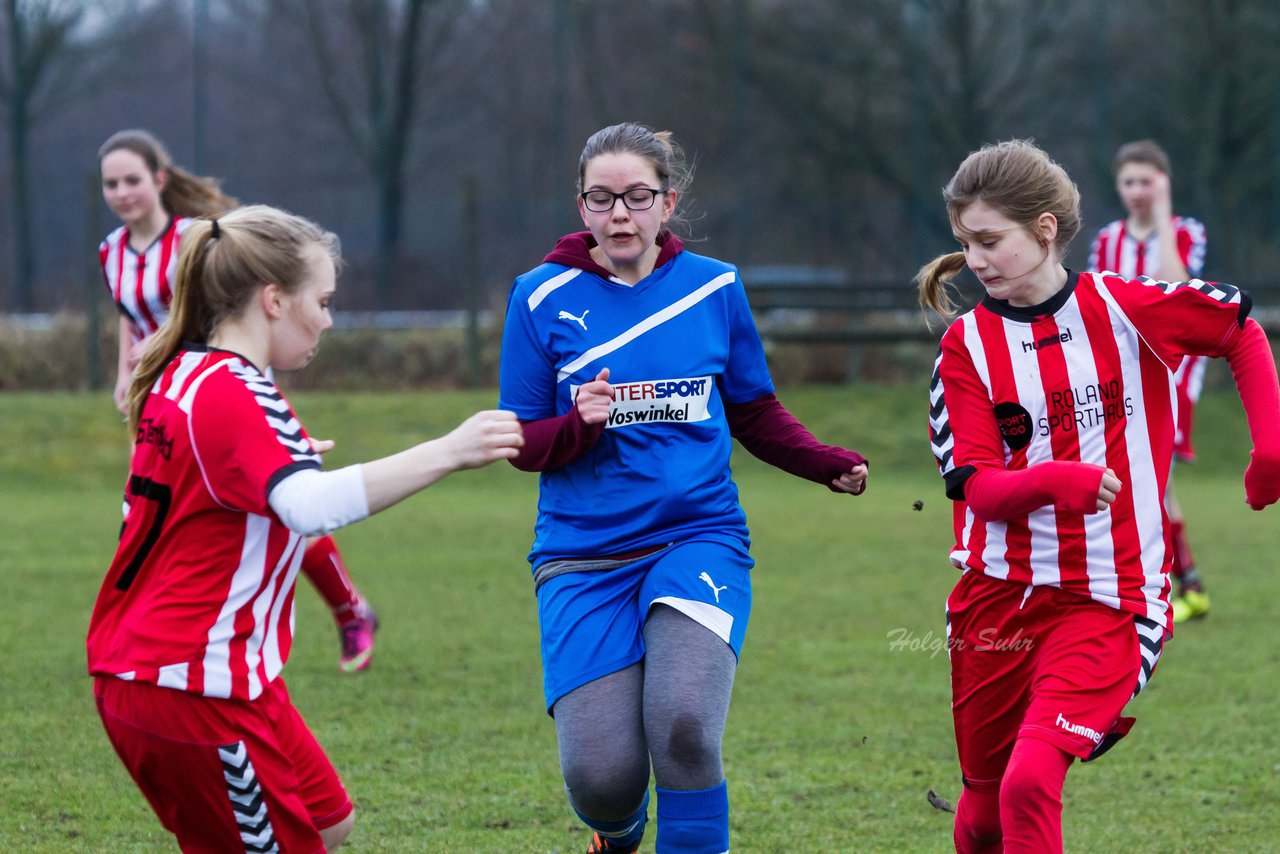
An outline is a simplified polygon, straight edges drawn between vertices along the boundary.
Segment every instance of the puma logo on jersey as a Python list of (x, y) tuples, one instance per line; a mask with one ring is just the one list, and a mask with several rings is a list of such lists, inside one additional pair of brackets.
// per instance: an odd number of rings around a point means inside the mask
[(581, 316), (576, 316), (567, 311), (561, 310), (558, 314), (558, 319), (563, 320), (571, 320), (579, 324), (585, 332), (587, 330), (587, 326), (585, 322), (585, 316), (589, 313), (589, 309), (583, 312)]
[(717, 604), (719, 603), (719, 595), (720, 591), (726, 590), (728, 586), (723, 586), (717, 587), (707, 572), (703, 571), (699, 576), (699, 579), (705, 582), (712, 590)]

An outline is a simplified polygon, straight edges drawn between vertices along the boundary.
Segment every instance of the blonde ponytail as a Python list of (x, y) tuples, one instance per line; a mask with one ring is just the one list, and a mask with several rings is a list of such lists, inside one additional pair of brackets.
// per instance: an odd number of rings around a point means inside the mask
[(219, 324), (243, 311), (259, 288), (272, 282), (291, 294), (300, 286), (307, 272), (306, 250), (314, 244), (325, 249), (336, 268), (342, 263), (337, 237), (309, 220), (272, 207), (257, 205), (234, 209), (213, 220), (197, 220), (184, 233), (173, 287), (174, 297), (168, 319), (151, 338), (136, 369), (128, 394), (130, 426), (136, 433), (149, 392), (185, 342), (206, 344)]
[(200, 273), (192, 271), (199, 266), (195, 259), (203, 255), (212, 237), (211, 222), (201, 221), (191, 225), (183, 235), (173, 289), (173, 297), (168, 318), (151, 337), (135, 370), (127, 396), (130, 428), (136, 433), (143, 408), (152, 388), (166, 367), (179, 351), (184, 341), (203, 342), (207, 337), (203, 329), (205, 325), (197, 283), (192, 281)]

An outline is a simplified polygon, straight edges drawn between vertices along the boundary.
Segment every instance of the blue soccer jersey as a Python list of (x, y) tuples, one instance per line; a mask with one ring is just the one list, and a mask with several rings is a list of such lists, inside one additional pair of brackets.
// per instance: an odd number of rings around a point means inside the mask
[(538, 514), (530, 561), (612, 555), (710, 532), (748, 539), (746, 522), (730, 472), (731, 439), (724, 403), (745, 403), (774, 391), (761, 344), (737, 270), (730, 264), (682, 251), (633, 287), (611, 280), (597, 273), (549, 262), (517, 278), (510, 293), (501, 356), (500, 407), (529, 422), (570, 412), (577, 388), (608, 367), (614, 398), (604, 435), (585, 455), (563, 468), (542, 472)]

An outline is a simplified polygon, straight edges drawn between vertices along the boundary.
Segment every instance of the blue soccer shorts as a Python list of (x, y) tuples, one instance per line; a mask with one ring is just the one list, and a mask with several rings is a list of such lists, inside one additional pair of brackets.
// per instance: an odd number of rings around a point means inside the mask
[(751, 610), (751, 567), (755, 564), (741, 541), (729, 538), (715, 539), (701, 538), (674, 543), (654, 553), (630, 560), (581, 562), (590, 570), (561, 572), (540, 585), (537, 592), (546, 705), (549, 712), (560, 697), (589, 682), (632, 665), (644, 658), (643, 626), (651, 607), (660, 604), (670, 606), (712, 631), (740, 655)]

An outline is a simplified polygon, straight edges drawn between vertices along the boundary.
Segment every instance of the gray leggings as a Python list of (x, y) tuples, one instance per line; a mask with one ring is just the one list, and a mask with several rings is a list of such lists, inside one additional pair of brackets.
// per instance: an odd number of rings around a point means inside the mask
[(621, 820), (635, 813), (648, 787), (651, 760), (656, 784), (661, 788), (687, 791), (714, 788), (723, 780), (721, 745), (737, 661), (732, 649), (714, 633), (668, 605), (657, 605), (650, 611), (643, 632), (646, 654), (641, 662), (583, 685), (558, 700), (553, 707), (563, 777), (571, 804), (586, 817), (603, 821)]

